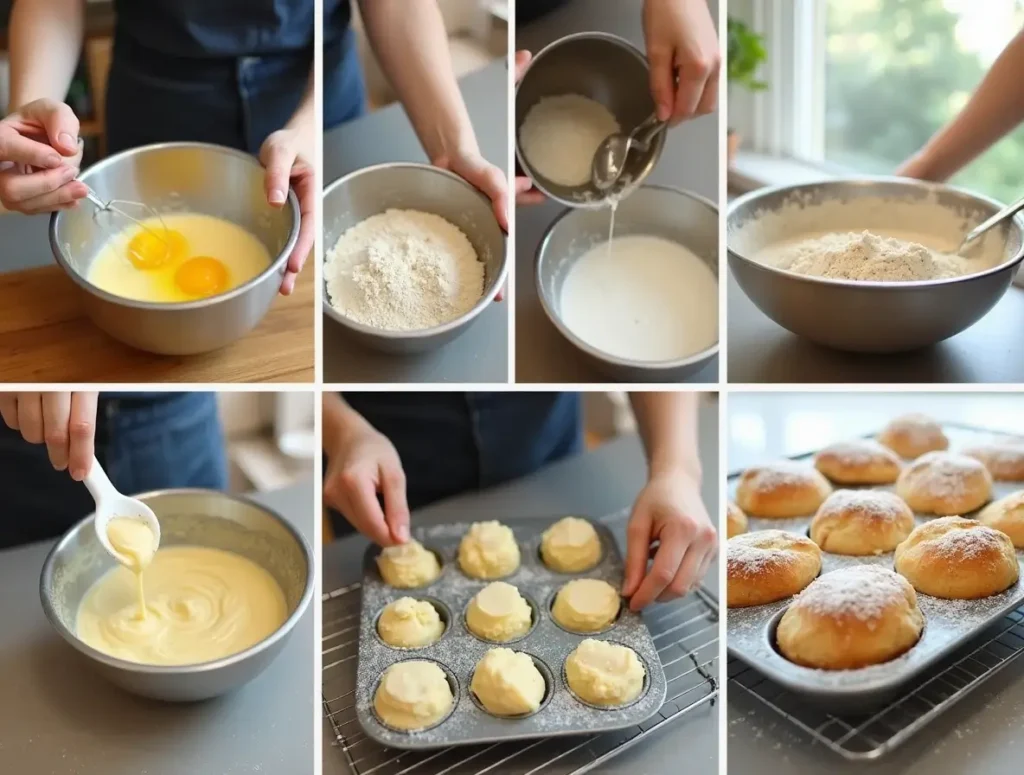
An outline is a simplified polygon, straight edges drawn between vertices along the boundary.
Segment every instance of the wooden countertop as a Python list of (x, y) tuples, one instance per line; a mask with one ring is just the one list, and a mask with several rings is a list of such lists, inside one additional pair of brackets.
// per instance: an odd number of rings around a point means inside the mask
[(84, 316), (78, 289), (59, 267), (53, 266), (1, 274), (0, 278), (0, 383), (71, 382), (143, 383), (310, 382), (314, 380), (314, 273), (311, 258), (290, 297), (278, 297), (260, 325), (246, 337), (216, 352), (192, 356), (163, 356), (137, 351), (105, 335)]

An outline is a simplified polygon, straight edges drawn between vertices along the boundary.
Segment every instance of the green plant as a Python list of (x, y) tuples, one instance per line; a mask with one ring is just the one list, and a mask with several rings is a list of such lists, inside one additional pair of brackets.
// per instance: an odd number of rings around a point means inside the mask
[(729, 85), (740, 85), (751, 91), (759, 91), (767, 88), (767, 83), (757, 78), (757, 71), (765, 61), (767, 56), (762, 36), (752, 30), (742, 21), (729, 17), (727, 28), (727, 72)]

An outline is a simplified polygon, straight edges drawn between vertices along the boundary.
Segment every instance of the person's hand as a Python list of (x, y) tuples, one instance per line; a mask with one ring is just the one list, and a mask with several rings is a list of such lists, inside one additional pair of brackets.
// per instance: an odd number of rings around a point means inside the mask
[[(699, 584), (715, 555), (717, 548), (717, 533), (700, 498), (698, 483), (686, 473), (673, 472), (653, 475), (635, 503), (627, 528), (627, 553), (622, 594), (629, 599), (630, 610), (637, 611), (655, 601), (663, 602), (683, 595)], [(653, 554), (653, 565), (647, 570), (648, 558)], [(651, 547), (656, 540), (659, 545), (654, 551)]]
[[(516, 205), (534, 205), (543, 203), (545, 199), (544, 194), (534, 188), (532, 181), (527, 176), (516, 176), (515, 183)], [(515, 82), (518, 83), (522, 78), (532, 58), (532, 53), (526, 49), (515, 52)]]
[(287, 201), (289, 187), (293, 188), (298, 199), (300, 214), (300, 227), (294, 249), (288, 260), (280, 291), (284, 296), (292, 293), (297, 277), (314, 246), (315, 238), (314, 210), (316, 197), (314, 169), (310, 161), (314, 156), (312, 144), (305, 140), (298, 129), (286, 128), (268, 135), (261, 148), (259, 158), (266, 171), (265, 184), (268, 201), (273, 207), (283, 207)]
[(80, 481), (88, 474), (94, 454), (94, 441), (98, 394), (94, 392), (0, 392), (0, 414), (7, 426), (20, 432), (25, 440), (34, 444), (45, 443), (51, 463), (57, 471), (69, 470), (73, 479)]
[(650, 70), (651, 90), (659, 119), (675, 125), (683, 120), (713, 112), (717, 105), (721, 58), (717, 34), (706, 0), (644, 0), (643, 23)]
[(80, 128), (78, 119), (66, 104), (45, 100), (36, 100), (0, 120), (0, 204), (8, 210), (29, 214), (69, 209), (88, 194), (86, 186), (77, 180), (82, 158), (82, 148), (78, 138)]
[[(325, 453), (328, 458), (328, 467), (323, 483), (323, 496), (326, 503), (339, 511), (360, 533), (381, 546), (388, 546), (404, 543), (409, 539), (409, 512), (406, 499), (406, 479), (397, 451), (388, 439), (366, 423), (338, 440), (325, 439)], [(383, 496), (383, 510), (378, 499), (378, 492)]]

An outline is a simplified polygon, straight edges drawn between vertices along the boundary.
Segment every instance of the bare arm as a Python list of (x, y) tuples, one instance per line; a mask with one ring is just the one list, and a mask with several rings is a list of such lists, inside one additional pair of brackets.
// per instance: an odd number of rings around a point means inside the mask
[(9, 20), (11, 100), (7, 111), (14, 111), (31, 102), (42, 99), (48, 99), (58, 103), (64, 101), (78, 62), (84, 39), (85, 0), (15, 0)]
[(648, 460), (651, 477), (662, 473), (683, 472), (697, 482), (701, 480), (701, 466), (698, 453), (697, 434), (698, 429), (697, 408), (697, 394), (687, 392), (634, 392), (629, 395)]
[(945, 181), (1024, 121), (1024, 90), (1020, 85), (1021, 74), (1024, 70), (1024, 31), (1021, 31), (1010, 43), (999, 56), (967, 104), (953, 120), (935, 134), (920, 151), (902, 164), (897, 173), (902, 175), (936, 181)]

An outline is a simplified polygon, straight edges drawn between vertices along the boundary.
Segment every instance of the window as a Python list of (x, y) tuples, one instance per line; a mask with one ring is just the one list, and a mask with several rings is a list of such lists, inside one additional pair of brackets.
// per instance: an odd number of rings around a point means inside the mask
[[(771, 88), (757, 97), (743, 93), (730, 95), (730, 122), (745, 137), (745, 147), (775, 156), (785, 156), (840, 170), (877, 174), (889, 174), (962, 108), (997, 56), (1024, 24), (1024, 0), (763, 0), (738, 0), (729, 9), (765, 35), (769, 58), (763, 73)], [(1024, 193), (1024, 128), (1018, 129), (958, 174), (952, 182), (1010, 202)]]

